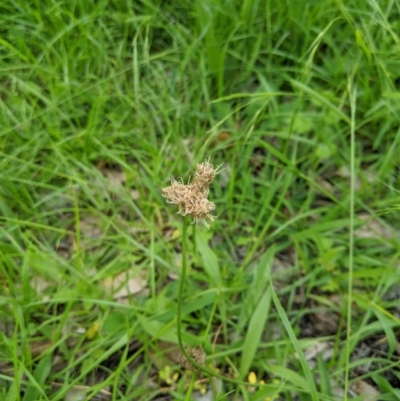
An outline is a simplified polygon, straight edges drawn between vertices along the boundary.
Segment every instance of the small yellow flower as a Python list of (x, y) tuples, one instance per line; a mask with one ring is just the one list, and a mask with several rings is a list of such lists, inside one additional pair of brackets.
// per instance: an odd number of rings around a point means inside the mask
[[(257, 377), (255, 373), (256, 372), (251, 371), (248, 376), (248, 382), (253, 385), (258, 383), (259, 386), (261, 387), (265, 385), (265, 381), (264, 380), (260, 380), (259, 383)], [(265, 399), (264, 397), (264, 401), (273, 401), (276, 399), (277, 395), (272, 395), (274, 396), (267, 396)], [(256, 388), (252, 387), (247, 390), (250, 392), (254, 392)], [(279, 383), (279, 380), (275, 379), (273, 379), (272, 383), (276, 384)]]
[(170, 386), (177, 382), (179, 376), (178, 372), (173, 373), (171, 369), (171, 366), (168, 365), (159, 370), (159, 378), (169, 386)]
[(257, 382), (257, 377), (255, 373), (251, 371), (248, 376), (248, 382), (251, 384), (256, 384)]
[(86, 332), (86, 337), (88, 340), (92, 340), (98, 333), (100, 328), (100, 324), (99, 321), (95, 321), (88, 329)]
[(195, 389), (199, 391), (203, 395), (207, 393), (207, 385), (204, 383), (199, 382), (197, 381), (194, 386)]

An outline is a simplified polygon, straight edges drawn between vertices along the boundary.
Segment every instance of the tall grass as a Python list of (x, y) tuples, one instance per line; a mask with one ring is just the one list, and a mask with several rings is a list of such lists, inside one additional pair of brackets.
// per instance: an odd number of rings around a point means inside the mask
[[(226, 166), (212, 190), (219, 216), (209, 231), (189, 229), (191, 253), (182, 317), (188, 345), (203, 344), (209, 360), (225, 375), (245, 379), (250, 370), (266, 383), (254, 393), (244, 386), (223, 388), (220, 395), (255, 401), (270, 396), (287, 400), (348, 399), (355, 394), (360, 379), (378, 389), (381, 399), (399, 399), (397, 353), (399, 321), (395, 290), (399, 280), (399, 90), (399, 4), (395, 1), (228, 1), (164, 2), (156, 0), (4, 1), (0, 5), (0, 181), (0, 395), (7, 400), (60, 400), (83, 385), (88, 399), (101, 390), (109, 391), (111, 399), (147, 399), (168, 391), (176, 398), (182, 398), (188, 381), (183, 373), (177, 380), (173, 373), (182, 371), (165, 350), (165, 341), (177, 344), (175, 328), (180, 219), (165, 207), (160, 191), (171, 177), (184, 177), (188, 164), (193, 166), (206, 155)], [(123, 272), (147, 280), (147, 287), (123, 303), (114, 298), (104, 283)], [(311, 347), (329, 341), (333, 351), (328, 358), (307, 359)], [(339, 317), (334, 331), (318, 329), (319, 316)], [(157, 374), (169, 366), (176, 380), (168, 385)], [(361, 360), (358, 351), (367, 344), (370, 352)]]

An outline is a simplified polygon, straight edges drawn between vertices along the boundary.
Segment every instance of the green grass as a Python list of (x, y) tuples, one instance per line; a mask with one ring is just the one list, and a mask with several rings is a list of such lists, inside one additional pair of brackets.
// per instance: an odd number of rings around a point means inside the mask
[[(176, 345), (176, 316), (182, 220), (160, 195), (172, 176), (187, 180), (196, 164), (209, 155), (214, 165), (225, 164), (209, 195), (216, 204), (217, 218), (209, 230), (201, 226), (189, 232), (189, 271), (184, 291), (183, 321), (185, 344), (204, 346), (209, 368), (218, 367), (220, 373), (246, 381), (250, 370), (266, 383), (255, 390), (225, 383), (220, 390), (220, 399), (309, 401), (363, 399), (354, 388), (361, 379), (380, 391), (379, 400), (400, 400), (399, 340), (400, 324), (398, 300), (400, 241), (400, 129), (399, 1), (326, 0), (310, 1), (207, 0), (190, 2), (99, 0), (2, 1), (0, 11), (0, 399), (14, 401), (80, 399), (92, 399), (101, 390), (112, 400), (149, 400), (167, 394), (183, 401), (190, 378), (166, 351), (166, 341)], [(124, 303), (114, 300), (103, 281), (123, 272), (146, 280), (146, 287)], [(326, 341), (332, 354), (307, 359), (309, 349)], [(179, 372), (170, 385), (161, 375), (172, 376)]]

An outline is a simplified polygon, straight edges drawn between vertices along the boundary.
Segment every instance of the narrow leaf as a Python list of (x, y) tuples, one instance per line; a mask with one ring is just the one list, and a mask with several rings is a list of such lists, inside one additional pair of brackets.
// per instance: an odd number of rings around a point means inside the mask
[(241, 380), (245, 376), (250, 368), (259, 345), (269, 312), (271, 301), (271, 292), (270, 287), (264, 292), (250, 320), (248, 329), (245, 337), (239, 371)]

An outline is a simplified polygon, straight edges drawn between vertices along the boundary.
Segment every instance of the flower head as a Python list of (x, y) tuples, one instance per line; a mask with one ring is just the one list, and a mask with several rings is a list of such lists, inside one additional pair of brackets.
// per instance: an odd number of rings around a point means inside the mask
[(176, 204), (179, 208), (178, 213), (184, 216), (190, 216), (197, 222), (203, 222), (207, 227), (208, 225), (206, 219), (213, 221), (214, 219), (210, 212), (215, 209), (214, 203), (208, 200), (209, 187), (218, 172), (218, 166), (215, 170), (213, 166), (207, 159), (205, 162), (197, 165), (197, 171), (195, 174), (195, 178), (192, 183), (184, 184), (173, 179), (170, 186), (162, 189), (162, 194), (166, 199), (167, 203)]
[[(186, 347), (186, 352), (190, 358), (191, 358), (198, 364), (202, 366), (204, 366), (206, 354), (201, 346), (197, 346), (193, 347)], [(191, 361), (187, 359), (185, 355), (182, 355), (180, 361), (181, 364), (185, 369), (197, 372), (198, 373), (200, 372), (198, 368), (192, 365)]]

